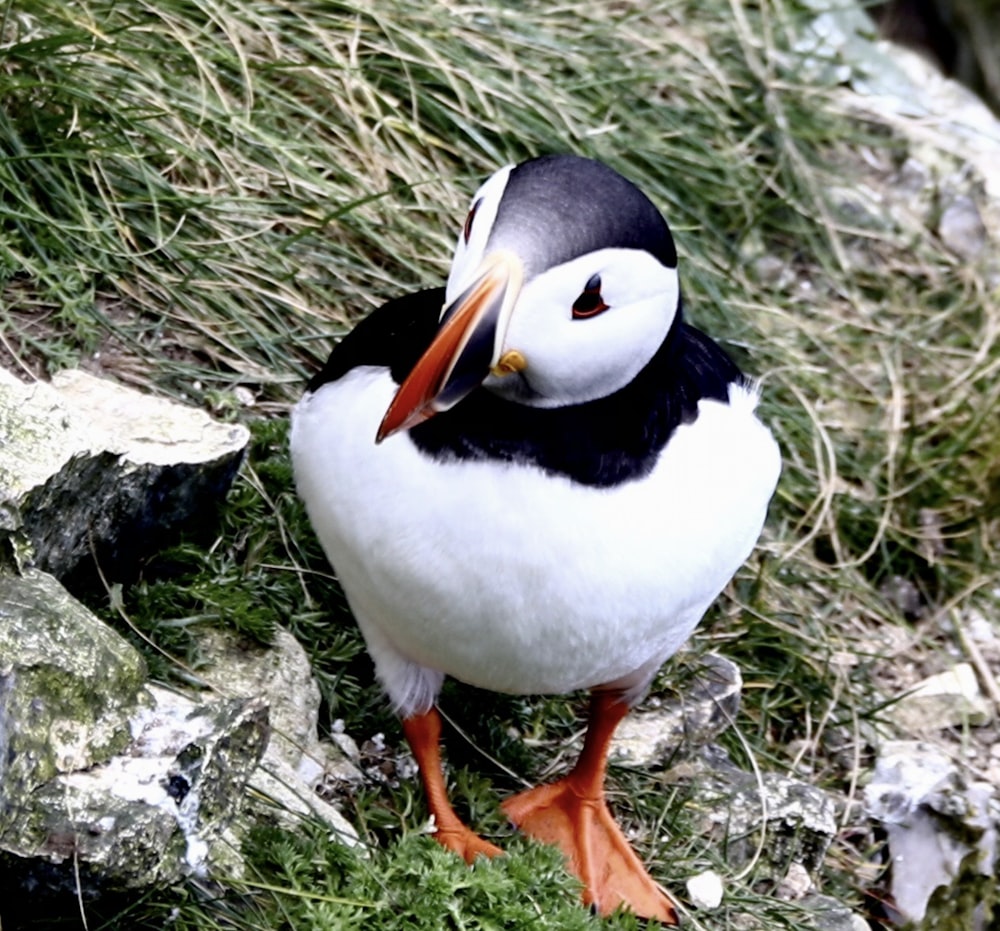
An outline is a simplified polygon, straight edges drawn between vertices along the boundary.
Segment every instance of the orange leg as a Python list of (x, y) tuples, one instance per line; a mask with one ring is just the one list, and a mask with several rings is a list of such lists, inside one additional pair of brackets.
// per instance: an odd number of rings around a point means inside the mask
[(567, 857), (570, 869), (584, 882), (584, 902), (595, 905), (602, 915), (608, 915), (622, 904), (641, 917), (653, 918), (670, 925), (677, 923), (677, 914), (669, 898), (652, 879), (609, 812), (605, 799), (604, 784), (610, 742), (615, 729), (629, 709), (617, 693), (595, 690), (592, 698), (588, 729), (583, 750), (573, 771), (556, 782), (525, 791), (507, 800), (502, 806), (511, 821), (527, 834), (543, 842), (559, 846)]
[(435, 839), (442, 845), (458, 854), (471, 864), (479, 853), (491, 857), (501, 854), (502, 850), (477, 835), (459, 819), (449, 801), (443, 775), (440, 752), (441, 719), (436, 709), (431, 708), (428, 712), (407, 718), (402, 721), (403, 730), (417, 761), (429, 809), (434, 818), (436, 828)]

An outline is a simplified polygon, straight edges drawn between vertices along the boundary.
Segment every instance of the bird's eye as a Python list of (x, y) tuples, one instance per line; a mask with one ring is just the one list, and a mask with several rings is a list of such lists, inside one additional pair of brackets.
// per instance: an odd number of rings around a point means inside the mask
[(595, 316), (608, 309), (609, 305), (603, 300), (601, 292), (601, 279), (599, 274), (595, 274), (586, 283), (583, 290), (572, 306), (572, 317), (577, 318), (586, 318)]
[(466, 217), (463, 228), (463, 238), (465, 243), (468, 243), (471, 235), (474, 218), (483, 199), (479, 198), (473, 203)]

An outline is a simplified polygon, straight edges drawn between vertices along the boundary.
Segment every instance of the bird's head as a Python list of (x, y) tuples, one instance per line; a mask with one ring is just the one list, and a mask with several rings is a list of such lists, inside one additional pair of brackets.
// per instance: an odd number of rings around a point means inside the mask
[(490, 177), (475, 194), (455, 249), (437, 335), (400, 387), (379, 428), (378, 441), (452, 407), (478, 386), (520, 403), (540, 407), (554, 407), (585, 402), (611, 394), (628, 384), (656, 353), (674, 321), (679, 303), (676, 250), (668, 226), (652, 202), (634, 185), (603, 164), (576, 156), (554, 155), (503, 168)]

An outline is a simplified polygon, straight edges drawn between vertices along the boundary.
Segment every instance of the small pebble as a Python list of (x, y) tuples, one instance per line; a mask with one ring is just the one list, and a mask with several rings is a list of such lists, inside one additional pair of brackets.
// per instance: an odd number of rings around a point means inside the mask
[(778, 898), (788, 901), (795, 901), (804, 897), (812, 888), (812, 880), (809, 873), (803, 865), (792, 861), (785, 876), (778, 885), (776, 892)]
[(686, 885), (689, 899), (692, 905), (700, 909), (715, 909), (721, 904), (723, 893), (723, 882), (719, 874), (712, 870), (707, 870), (688, 879)]
[(987, 232), (979, 211), (974, 201), (967, 196), (961, 195), (956, 197), (944, 210), (940, 219), (938, 231), (941, 240), (949, 250), (966, 260), (972, 260), (980, 256), (987, 243)]

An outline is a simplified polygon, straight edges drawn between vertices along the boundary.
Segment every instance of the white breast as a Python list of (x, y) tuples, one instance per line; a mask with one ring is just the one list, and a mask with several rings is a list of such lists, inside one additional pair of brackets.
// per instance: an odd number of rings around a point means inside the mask
[(561, 692), (615, 682), (642, 688), (658, 666), (684, 642), (706, 609), (751, 550), (759, 534), (780, 466), (776, 443), (754, 415), (755, 396), (734, 386), (729, 404), (702, 400), (696, 422), (678, 427), (649, 477), (611, 488), (589, 488), (529, 466), (488, 461), (437, 461), (419, 452), (406, 433), (374, 445), (374, 432), (396, 389), (385, 369), (361, 368), (303, 398), (293, 412), (291, 443), (297, 484), (319, 538), (338, 575), (390, 698), (404, 714), (428, 708), (445, 673), (482, 688), (513, 693)]

